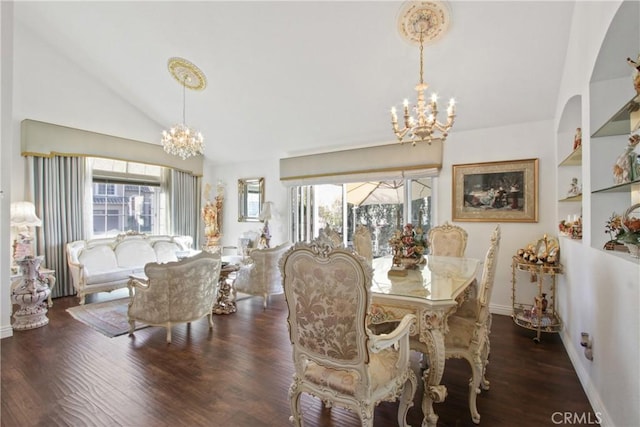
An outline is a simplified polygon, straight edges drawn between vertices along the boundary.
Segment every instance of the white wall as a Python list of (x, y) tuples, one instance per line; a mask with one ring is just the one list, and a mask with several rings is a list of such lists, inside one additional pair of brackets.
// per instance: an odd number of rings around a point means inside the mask
[(0, 34), (2, 57), (0, 69), (0, 120), (2, 124), (0, 132), (1, 141), (0, 148), (0, 263), (1, 278), (0, 283), (0, 290), (2, 297), (0, 297), (0, 339), (12, 335), (12, 329), (10, 325), (11, 305), (10, 296), (10, 284), (8, 272), (11, 261), (11, 244), (9, 220), (10, 213), (11, 193), (10, 179), (12, 175), (10, 165), (14, 148), (11, 122), (12, 112), (13, 86), (13, 2), (0, 2)]
[[(553, 121), (546, 121), (465, 132), (452, 132), (445, 144), (443, 166), (438, 182), (436, 222), (452, 221), (452, 164), (474, 163), (535, 158), (539, 159), (538, 205), (539, 219), (538, 223), (501, 223), (501, 239), (494, 288), (492, 296), (491, 310), (496, 313), (509, 315), (512, 309), (511, 296), (511, 259), (518, 249), (538, 240), (545, 234), (557, 236), (555, 220), (555, 178), (556, 174), (553, 125)], [(471, 257), (483, 259), (489, 244), (489, 237), (496, 224), (491, 222), (458, 222), (470, 234), (466, 254)]]
[(265, 200), (273, 203), (272, 210), (273, 218), (269, 223), (271, 234), (271, 248), (289, 239), (288, 226), (288, 192), (285, 186), (279, 181), (279, 161), (278, 157), (274, 157), (255, 162), (238, 163), (221, 166), (212, 166), (209, 162), (205, 162), (203, 177), (203, 190), (207, 183), (213, 187), (211, 198), (215, 195), (215, 188), (219, 181), (225, 185), (225, 198), (223, 210), (222, 246), (237, 246), (240, 235), (247, 231), (261, 231), (263, 226), (263, 222), (238, 222), (238, 179), (249, 178), (257, 178), (261, 177), (265, 179)]
[[(585, 235), (583, 240), (561, 239), (561, 255), (565, 270), (559, 281), (559, 301), (564, 323), (562, 334), (563, 342), (592, 405), (602, 418), (602, 425), (623, 427), (640, 425), (640, 412), (637, 405), (640, 400), (640, 317), (638, 308), (640, 301), (640, 267), (636, 262), (599, 249), (604, 238), (604, 222), (592, 214), (591, 185), (602, 185), (591, 181), (594, 175), (588, 166), (595, 162), (603, 164), (605, 169), (612, 167), (611, 154), (606, 158), (601, 146), (592, 148), (589, 136), (608, 117), (601, 110), (602, 105), (590, 103), (595, 94), (604, 90), (613, 102), (632, 97), (630, 70), (626, 95), (618, 96), (620, 85), (616, 82), (602, 82), (590, 87), (590, 80), (601, 46), (614, 16), (621, 4), (617, 1), (604, 2), (576, 2), (563, 79), (558, 96), (557, 121), (569, 99), (578, 94), (582, 99), (583, 158), (582, 174), (585, 191), (582, 202), (585, 222), (584, 227)], [(584, 356), (580, 341), (580, 332), (588, 332), (593, 340), (594, 360), (589, 362)], [(620, 147), (607, 146), (612, 152), (617, 153)], [(603, 206), (609, 214), (616, 206)], [(628, 56), (634, 57), (637, 52), (629, 52)], [(566, 141), (556, 141), (562, 145)]]

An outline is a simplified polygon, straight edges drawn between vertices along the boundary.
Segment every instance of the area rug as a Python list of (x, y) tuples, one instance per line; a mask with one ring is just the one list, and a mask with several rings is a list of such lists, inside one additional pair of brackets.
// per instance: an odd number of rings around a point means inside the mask
[[(129, 327), (127, 312), (129, 298), (122, 298), (115, 300), (86, 304), (68, 308), (66, 311), (74, 318), (109, 337), (114, 337), (128, 333)], [(148, 327), (147, 325), (136, 321), (136, 330)]]
[[(109, 337), (114, 337), (128, 333), (129, 328), (127, 312), (129, 297), (109, 301), (86, 304), (68, 308), (66, 311), (74, 318)], [(253, 296), (239, 292), (237, 292), (236, 301), (247, 299)], [(136, 321), (136, 330), (142, 329), (150, 326)]]

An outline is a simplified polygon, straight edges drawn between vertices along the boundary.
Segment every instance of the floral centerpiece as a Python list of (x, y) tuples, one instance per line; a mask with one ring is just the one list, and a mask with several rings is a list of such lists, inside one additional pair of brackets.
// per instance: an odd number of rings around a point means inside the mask
[(397, 230), (389, 242), (393, 249), (394, 265), (399, 266), (414, 267), (425, 262), (424, 255), (426, 253), (428, 246), (426, 234), (421, 227), (414, 228), (412, 224), (406, 224), (402, 231)]

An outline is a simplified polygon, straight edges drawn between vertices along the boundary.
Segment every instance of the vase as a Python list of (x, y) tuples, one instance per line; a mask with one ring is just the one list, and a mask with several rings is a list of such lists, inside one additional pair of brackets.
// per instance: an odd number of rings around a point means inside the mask
[(624, 244), (629, 250), (629, 252), (633, 258), (640, 258), (640, 246), (630, 243), (624, 243)]
[(416, 257), (403, 257), (400, 259), (402, 266), (406, 269), (415, 269), (419, 268), (420, 265), (425, 263), (425, 261), (426, 261), (424, 257), (414, 258)]

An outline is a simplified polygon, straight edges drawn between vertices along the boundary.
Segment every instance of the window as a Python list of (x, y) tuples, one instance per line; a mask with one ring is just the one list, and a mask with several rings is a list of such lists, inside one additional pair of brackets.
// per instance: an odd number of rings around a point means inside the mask
[(110, 195), (112, 196), (116, 194), (116, 188), (114, 184), (99, 183), (98, 185), (97, 183), (94, 193), (97, 195)]
[(93, 175), (93, 237), (101, 237), (110, 236), (129, 231), (151, 234), (165, 234), (166, 223), (163, 219), (165, 210), (163, 203), (165, 199), (161, 191), (160, 183), (162, 168), (158, 166), (147, 165), (108, 159), (91, 159)]
[(356, 226), (361, 224), (368, 227), (372, 235), (375, 256), (381, 256), (391, 253), (388, 242), (395, 230), (400, 229), (407, 221), (426, 230), (431, 227), (432, 200), (431, 196), (432, 178), (427, 178), (361, 182), (357, 183), (310, 185), (292, 187), (291, 192), (292, 240), (297, 241), (309, 241), (318, 236), (320, 228), (329, 227), (346, 237), (349, 245)]

